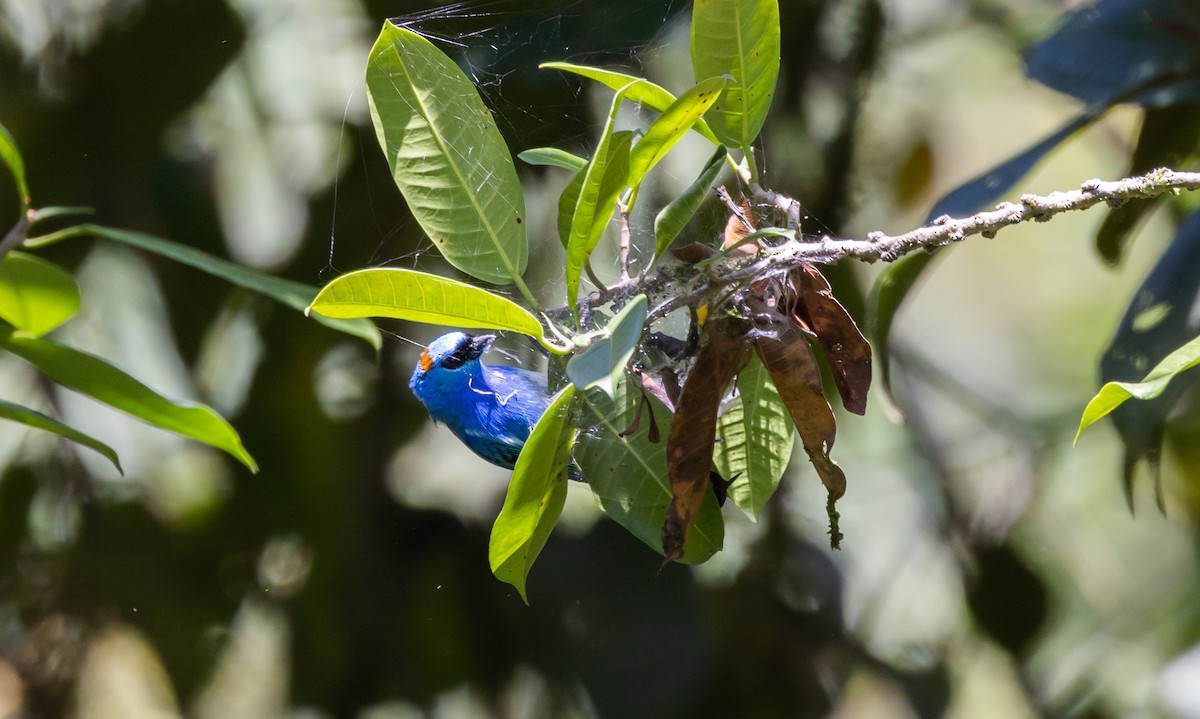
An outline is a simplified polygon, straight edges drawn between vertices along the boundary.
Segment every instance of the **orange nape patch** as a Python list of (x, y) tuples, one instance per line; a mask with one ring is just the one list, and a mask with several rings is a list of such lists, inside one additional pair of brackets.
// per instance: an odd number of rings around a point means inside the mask
[(419, 366), (424, 371), (429, 371), (433, 366), (433, 361), (426, 350), (423, 350), (419, 360)]

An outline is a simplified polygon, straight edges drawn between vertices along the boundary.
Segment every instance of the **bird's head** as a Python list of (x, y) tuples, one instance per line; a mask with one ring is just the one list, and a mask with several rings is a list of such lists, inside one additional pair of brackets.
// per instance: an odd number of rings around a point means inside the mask
[(458, 373), (469, 374), (473, 366), (496, 339), (495, 335), (488, 334), (471, 336), (462, 332), (451, 332), (438, 337), (422, 351), (409, 386), (416, 388), (426, 377), (443, 376), (449, 373)]

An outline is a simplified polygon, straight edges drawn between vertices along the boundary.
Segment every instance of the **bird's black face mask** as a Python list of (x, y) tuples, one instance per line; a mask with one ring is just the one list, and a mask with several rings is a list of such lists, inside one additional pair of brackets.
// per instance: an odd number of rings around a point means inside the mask
[(449, 369), (456, 369), (462, 366), (465, 362), (476, 359), (486, 351), (496, 339), (495, 335), (487, 334), (467, 337), (455, 350), (442, 361), (442, 367)]

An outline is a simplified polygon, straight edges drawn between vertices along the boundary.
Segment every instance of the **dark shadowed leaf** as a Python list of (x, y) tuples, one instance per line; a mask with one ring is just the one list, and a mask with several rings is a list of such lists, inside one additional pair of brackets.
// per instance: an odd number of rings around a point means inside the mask
[(669, 560), (681, 557), (690, 531), (711, 488), (710, 473), (712, 466), (718, 411), (726, 391), (736, 375), (749, 361), (750, 349), (740, 324), (718, 321), (708, 325), (704, 343), (693, 367), (684, 383), (667, 443), (668, 463), (672, 497), (662, 528), (662, 540), (665, 557)]
[[(642, 393), (638, 383), (626, 377), (619, 383), (613, 400), (597, 390), (591, 390), (582, 395), (589, 411), (575, 449), (575, 458), (589, 485), (606, 513), (657, 552), (662, 553), (662, 528), (672, 496), (668, 475), (666, 442), (652, 441), (648, 435), (653, 425), (669, 435), (672, 425), (672, 415), (659, 401)], [(688, 539), (686, 550), (680, 561), (687, 563), (703, 562), (722, 547), (724, 535), (723, 521), (715, 496), (710, 492), (705, 499)], [(637, 431), (621, 436), (633, 424), (640, 410), (642, 414)]]
[[(1194, 311), (1200, 296), (1200, 213), (1194, 213), (1181, 225), (1175, 238), (1136, 293), (1100, 363), (1100, 382), (1140, 382), (1165, 358), (1200, 334), (1200, 319)], [(1110, 414), (1125, 447), (1124, 478), (1126, 490), (1131, 493), (1134, 470), (1142, 458), (1156, 459), (1160, 447), (1164, 422), (1178, 399), (1196, 380), (1196, 371), (1192, 369), (1176, 377), (1155, 398), (1121, 405)]]
[(754, 356), (738, 374), (737, 383), (738, 397), (718, 420), (714, 462), (722, 476), (732, 481), (726, 492), (743, 511), (756, 519), (768, 499), (773, 495), (790, 460), (794, 441), (794, 426), (778, 392), (758, 357)]
[(109, 459), (119, 472), (123, 473), (117, 453), (110, 446), (51, 417), (26, 407), (5, 401), (0, 400), (0, 418), (9, 420), (54, 433), (64, 438), (92, 449)]
[(493, 526), (489, 544), (489, 560), (494, 576), (514, 586), (527, 604), (526, 581), (530, 568), (545, 544), (563, 508), (567, 493), (567, 470), (574, 438), (574, 430), (570, 423), (569, 407), (575, 394), (575, 386), (567, 385), (555, 398), (533, 429), (516, 463), (504, 504)]
[(708, 195), (712, 184), (723, 166), (728, 153), (724, 146), (720, 146), (709, 159), (694, 182), (660, 211), (656, 217), (654, 226), (655, 232), (655, 257), (660, 256), (680, 234), (698, 210)]
[(99, 357), (47, 340), (0, 332), (0, 347), (26, 360), (57, 384), (86, 395), (157, 427), (175, 432), (225, 451), (239, 460), (254, 473), (258, 467), (245, 449), (237, 432), (215, 411), (202, 404), (168, 399), (147, 387), (129, 375)]
[(861, 415), (865, 413), (868, 391), (871, 379), (871, 347), (859, 330), (853, 319), (833, 295), (828, 280), (812, 265), (803, 265), (792, 273), (793, 282), (799, 294), (798, 311), (802, 320), (812, 329), (823, 349), (836, 386), (847, 410)]
[(872, 288), (868, 304), (867, 327), (876, 356), (880, 364), (880, 374), (883, 390), (891, 395), (890, 359), (890, 329), (901, 306), (908, 293), (937, 254), (921, 252), (908, 255), (894, 262), (878, 276)]
[[(1158, 167), (1184, 169), (1195, 154), (1200, 142), (1200, 106), (1185, 104), (1146, 109), (1127, 175), (1145, 174)], [(1114, 265), (1120, 261), (1126, 242), (1134, 228), (1145, 215), (1162, 201), (1161, 197), (1150, 199), (1131, 199), (1109, 211), (1096, 236), (1096, 248), (1103, 259)]]
[[(802, 330), (793, 322), (777, 313), (771, 330), (755, 340), (755, 348), (777, 389), (795, 424), (803, 446), (828, 493), (831, 543), (836, 549), (841, 538), (833, 505), (846, 491), (846, 479), (841, 469), (829, 456), (836, 434), (836, 422), (832, 409), (823, 394), (820, 372), (815, 356)], [(768, 311), (760, 307), (755, 316), (768, 316)]]
[(560, 241), (565, 250), (570, 240), (573, 219), (576, 207), (586, 174), (586, 163), (584, 169), (577, 171), (571, 180), (564, 188), (560, 196), (557, 207), (557, 228)]
[(13, 138), (5, 126), (0, 125), (0, 160), (6, 164), (13, 176), (18, 195), (18, 199), (21, 207), (28, 207), (30, 203), (30, 196), (27, 184), (24, 162)]
[(712, 246), (699, 242), (693, 242), (671, 250), (672, 256), (681, 261), (691, 264), (696, 264), (712, 257), (717, 254), (718, 250)]

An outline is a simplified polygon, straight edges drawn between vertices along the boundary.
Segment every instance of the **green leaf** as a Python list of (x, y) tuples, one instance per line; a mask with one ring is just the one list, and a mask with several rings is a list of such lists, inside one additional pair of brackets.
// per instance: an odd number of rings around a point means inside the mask
[(518, 154), (518, 158), (530, 165), (541, 166), (552, 166), (577, 172), (587, 166), (587, 160), (572, 153), (554, 147), (541, 147), (526, 150)]
[(680, 234), (698, 210), (708, 195), (712, 184), (722, 167), (728, 154), (726, 148), (721, 144), (706, 163), (696, 180), (686, 189), (659, 212), (654, 222), (655, 236), (655, 257), (660, 256)]
[(1083, 413), (1075, 441), (1077, 442), (1084, 429), (1110, 413), (1128, 399), (1151, 400), (1161, 395), (1171, 381), (1179, 374), (1200, 364), (1200, 337), (1197, 337), (1167, 356), (1139, 382), (1107, 382), (1089, 402)]
[(59, 266), (28, 254), (12, 251), (0, 259), (0, 318), (12, 325), (18, 330), (34, 336), (41, 336), (51, 331), (76, 314), (80, 305), (80, 290), (73, 276)]
[(691, 31), (691, 53), (695, 78), (709, 78), (728, 74), (733, 78), (708, 115), (709, 125), (723, 144), (747, 150), (757, 137), (767, 116), (774, 92), (780, 64), (780, 34), (778, 0), (697, 0), (694, 4)]
[(67, 388), (89, 396), (157, 427), (175, 432), (225, 451), (239, 460), (253, 472), (257, 472), (257, 465), (245, 449), (236, 431), (215, 411), (203, 404), (172, 400), (162, 396), (99, 357), (44, 339), (1, 334), (0, 347), (28, 361), (53, 381)]
[(597, 148), (586, 170), (572, 217), (571, 232), (567, 245), (566, 275), (566, 290), (567, 304), (574, 310), (583, 267), (596, 247), (611, 219), (619, 197), (627, 184), (629, 167), (629, 150), (634, 134), (628, 131), (614, 132), (613, 127), (625, 92), (624, 88), (616, 93)]
[(640, 339), (648, 308), (646, 296), (639, 294), (622, 309), (606, 326), (604, 336), (594, 342), (582, 353), (571, 358), (566, 367), (567, 375), (575, 387), (581, 390), (597, 387), (610, 397), (614, 397), (615, 387), (624, 375), (625, 369)]
[(868, 308), (867, 327), (870, 338), (880, 363), (880, 374), (884, 391), (891, 395), (890, 372), (890, 329), (901, 306), (910, 291), (930, 263), (937, 255), (933, 253), (924, 252), (905, 256), (893, 263), (880, 273), (873, 284)]
[[(548, 62), (540, 64), (538, 68), (561, 70), (595, 80), (614, 90), (629, 86), (626, 92), (626, 100), (662, 113), (677, 99), (673, 94), (653, 82), (625, 73), (588, 66), (584, 66), (563, 62)], [(701, 118), (691, 128), (715, 144), (721, 144), (705, 120)]]
[(628, 185), (634, 190), (628, 204), (630, 208), (634, 205), (638, 187), (648, 173), (701, 117), (716, 100), (726, 84), (728, 77), (711, 78), (697, 84), (673, 102), (647, 130), (630, 153)]
[[(642, 394), (639, 388), (626, 377), (618, 384), (614, 400), (595, 390), (583, 394), (590, 417), (590, 428), (580, 433), (574, 453), (578, 465), (605, 512), (655, 551), (662, 555), (662, 526), (672, 499), (666, 460), (666, 438), (670, 431), (672, 415), (657, 399)], [(723, 520), (714, 494), (710, 491), (691, 530), (685, 552), (680, 561), (687, 563), (703, 562), (722, 547), (724, 535)], [(651, 425), (657, 430), (656, 441), (651, 441)], [(626, 433), (637, 419), (636, 431)]]
[(25, 166), (21, 155), (12, 136), (4, 126), (0, 124), (0, 158), (9, 168), (13, 176), (18, 194), (18, 199), (22, 208), (29, 208), (31, 201), (25, 171)]
[(718, 420), (714, 463), (722, 477), (732, 481), (727, 495), (752, 518), (756, 518), (768, 499), (773, 495), (790, 461), (794, 438), (794, 426), (779, 393), (759, 358), (755, 356), (739, 374), (737, 382), (738, 398)]
[(351, 272), (334, 279), (320, 291), (310, 307), (312, 312), (335, 318), (383, 317), (466, 328), (483, 328), (518, 332), (539, 339), (543, 336), (542, 326), (536, 317), (511, 300), (475, 286), (440, 276), (398, 268), (377, 268)]
[(123, 473), (117, 453), (110, 447), (102, 442), (53, 418), (31, 409), (23, 406), (0, 400), (0, 418), (9, 420), (54, 433), (64, 438), (92, 449), (109, 459), (119, 472)]
[(504, 504), (493, 526), (489, 544), (489, 561), (495, 577), (515, 587), (527, 605), (526, 580), (531, 566), (542, 549), (564, 506), (567, 493), (567, 471), (575, 432), (569, 421), (569, 407), (576, 389), (568, 384), (557, 395), (533, 429), (516, 463)]
[(586, 164), (584, 169), (577, 172), (572, 179), (564, 188), (559, 199), (557, 217), (557, 227), (560, 240), (564, 250), (568, 245), (570, 240), (572, 223), (576, 207), (586, 174)]
[(521, 278), (527, 263), (524, 202), (513, 162), (492, 115), (465, 74), (439, 50), (420, 35), (386, 22), (371, 52), (366, 73), (368, 101), (374, 126), (396, 183), (423, 230), (453, 266), (478, 279), (497, 284), (516, 283), (523, 286)]
[[(27, 240), (26, 247), (41, 247), (74, 237), (95, 236), (138, 248), (194, 268), (270, 298), (299, 312), (304, 312), (317, 294), (318, 288), (306, 284), (268, 275), (214, 256), (191, 247), (151, 235), (90, 224), (84, 224)], [(316, 316), (317, 321), (331, 328), (366, 340), (377, 350), (382, 347), (382, 338), (377, 328), (368, 320), (342, 320)]]

